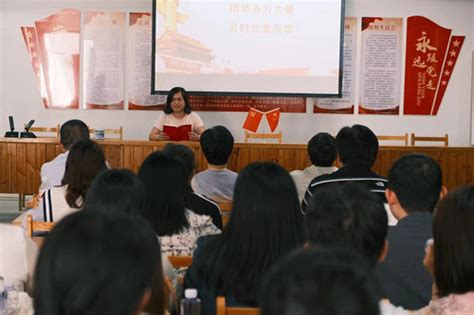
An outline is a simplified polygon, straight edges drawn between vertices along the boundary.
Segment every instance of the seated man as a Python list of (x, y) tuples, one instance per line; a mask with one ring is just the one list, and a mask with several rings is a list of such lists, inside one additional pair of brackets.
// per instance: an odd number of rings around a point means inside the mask
[(377, 274), (385, 296), (394, 304), (409, 309), (418, 309), (428, 304), (432, 293), (432, 279), (424, 267), (423, 262), (426, 241), (432, 237), (432, 213), (437, 204), (438, 200), (446, 194), (446, 188), (442, 187), (442, 173), (438, 164), (428, 156), (421, 154), (410, 154), (402, 157), (394, 163), (388, 174), (388, 186), (386, 192), (387, 200), (392, 214), (399, 220), (396, 226), (390, 227), (388, 232), (389, 250), (386, 259), (377, 269)]
[(228, 129), (222, 126), (216, 126), (207, 130), (200, 136), (200, 142), (203, 153), (208, 163), (208, 169), (197, 174), (192, 178), (191, 185), (192, 189), (197, 193), (205, 196), (217, 202), (228, 202), (232, 201), (233, 197), (235, 182), (237, 178), (238, 174), (226, 168), (227, 163), (233, 148), (234, 138)]
[(295, 170), (290, 173), (294, 180), (296, 185), (300, 202), (302, 202), (306, 190), (311, 180), (321, 175), (329, 174), (337, 170), (337, 167), (333, 166), (335, 160), (337, 155), (334, 137), (327, 133), (318, 133), (310, 139), (307, 145), (308, 156), (312, 164), (312, 165), (302, 170)]
[(298, 315), (320, 314), (343, 315), (349, 314), (354, 315), (379, 315), (379, 308), (375, 280), (364, 259), (349, 249), (323, 246), (317, 246), (307, 249), (300, 249), (273, 266), (265, 278), (261, 292), (261, 315), (268, 315)]
[[(201, 215), (207, 215), (211, 217), (214, 225), (222, 230), (223, 226), (221, 213), (218, 204), (202, 195), (195, 193), (189, 184), (186, 194), (186, 207), (195, 213)], [(185, 170), (185, 174), (189, 183), (193, 176), (195, 168), (195, 157), (193, 151), (188, 147), (182, 144), (168, 143), (163, 149), (163, 151), (168, 153), (181, 162)]]
[(85, 140), (90, 138), (89, 130), (86, 124), (80, 120), (74, 119), (66, 122), (61, 126), (60, 133), (60, 142), (63, 152), (50, 161), (43, 164), (41, 168), (41, 183), (40, 190), (46, 190), (52, 188), (52, 187), (61, 185), (61, 183), (65, 170), (66, 161), (70, 150), (74, 143), (79, 140)]
[[(354, 250), (363, 256), (372, 268), (384, 260), (389, 247), (386, 239), (388, 227), (388, 220), (386, 211), (379, 198), (359, 184), (349, 183), (342, 185), (338, 185), (318, 190), (308, 207), (305, 218), (305, 230), (308, 244), (335, 246)], [(386, 301), (382, 301), (380, 305), (383, 314), (401, 314), (405, 311), (396, 308)], [(381, 292), (377, 292), (379, 298)]]
[(356, 182), (364, 186), (366, 190), (370, 191), (378, 195), (381, 201), (385, 201), (385, 197), (386, 179), (370, 170), (375, 162), (378, 151), (378, 141), (376, 136), (368, 127), (361, 125), (354, 125), (351, 127), (345, 127), (340, 130), (336, 137), (336, 148), (342, 167), (334, 173), (318, 176), (311, 181), (306, 191), (302, 204), (302, 210), (305, 211), (311, 199), (317, 190), (330, 185), (336, 185), (349, 182)]

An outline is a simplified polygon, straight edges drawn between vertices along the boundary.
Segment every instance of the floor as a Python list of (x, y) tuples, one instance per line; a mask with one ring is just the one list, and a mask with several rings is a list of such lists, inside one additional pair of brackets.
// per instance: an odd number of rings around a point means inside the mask
[(18, 207), (19, 203), (19, 198), (17, 194), (0, 194), (0, 223), (9, 223), (12, 221), (21, 214), (19, 211)]

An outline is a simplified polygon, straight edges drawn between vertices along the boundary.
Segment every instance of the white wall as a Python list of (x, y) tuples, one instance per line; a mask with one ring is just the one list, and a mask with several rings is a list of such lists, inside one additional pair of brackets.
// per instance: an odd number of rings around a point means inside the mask
[[(365, 124), (372, 128), (376, 134), (397, 134), (411, 132), (428, 135), (450, 134), (450, 145), (470, 145), (471, 129), (471, 94), (472, 34), (474, 34), (474, 4), (467, 2), (397, 0), (347, 0), (346, 16), (358, 16), (407, 17), (413, 15), (423, 15), (448, 28), (452, 28), (454, 34), (466, 35), (465, 44), (437, 117), (397, 116), (333, 115), (312, 115), (312, 100), (308, 100), (307, 114), (282, 114), (279, 129), (283, 130), (285, 143), (305, 143), (315, 132), (326, 131), (335, 134), (343, 126), (358, 123)], [(134, 111), (66, 110), (49, 110), (43, 109), (26, 48), (20, 30), (21, 25), (32, 25), (35, 20), (43, 18), (61, 9), (70, 8), (85, 10), (151, 11), (151, 0), (108, 0), (104, 1), (92, 0), (73, 1), (63, 0), (0, 0), (0, 133), (7, 129), (9, 115), (14, 115), (17, 128), (32, 118), (37, 120), (36, 126), (50, 126), (72, 118), (80, 118), (95, 127), (125, 127), (125, 139), (145, 139), (159, 112)], [(199, 113), (207, 126), (219, 124), (226, 125), (240, 142), (243, 137), (242, 125), (247, 113), (209, 112)]]

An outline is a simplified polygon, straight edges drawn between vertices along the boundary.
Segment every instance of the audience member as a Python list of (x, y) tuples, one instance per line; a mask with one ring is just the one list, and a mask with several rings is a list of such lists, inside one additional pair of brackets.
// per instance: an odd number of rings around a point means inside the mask
[(72, 147), (67, 159), (64, 176), (60, 186), (56, 186), (44, 191), (38, 207), (29, 211), (33, 216), (34, 221), (56, 222), (68, 214), (81, 208), (87, 194), (90, 184), (99, 173), (107, 169), (104, 154), (100, 145), (91, 140), (78, 140)]
[(315, 178), (321, 175), (332, 173), (338, 169), (333, 165), (337, 157), (335, 141), (334, 137), (327, 133), (322, 132), (317, 134), (310, 139), (307, 145), (308, 156), (312, 164), (312, 165), (302, 170), (295, 170), (290, 173), (294, 180), (297, 188), (300, 203), (303, 201), (304, 195), (309, 183)]
[(41, 168), (41, 183), (40, 190), (46, 190), (51, 188), (60, 185), (65, 172), (65, 167), (69, 152), (74, 143), (79, 140), (86, 140), (90, 138), (89, 130), (86, 124), (80, 120), (74, 119), (65, 122), (60, 129), (60, 142), (63, 152), (54, 158), (52, 161), (44, 163)]
[(131, 215), (139, 215), (145, 204), (145, 189), (143, 184), (139, 178), (132, 171), (125, 169), (111, 169), (103, 172), (98, 176), (94, 180), (90, 186), (84, 204), (84, 208), (90, 208), (97, 209), (103, 212), (117, 213), (121, 212)]
[[(142, 164), (139, 170), (138, 175), (144, 184), (146, 196), (145, 205), (142, 210), (142, 214), (152, 226), (159, 237), (163, 254), (170, 256), (191, 256), (196, 246), (196, 242), (198, 238), (205, 235), (217, 234), (221, 232), (212, 222), (211, 217), (204, 215), (198, 215), (186, 208), (185, 194), (187, 187), (186, 177), (183, 165), (179, 161), (168, 154), (163, 152), (158, 151), (149, 155)], [(179, 270), (178, 273), (183, 273), (185, 270)]]
[(0, 224), (0, 277), (2, 277), (6, 280), (16, 281), (20, 281), (25, 284), (27, 289), (30, 289), (30, 286), (38, 252), (38, 246), (33, 242), (31, 238), (25, 236), (25, 232), (22, 228), (14, 225)]
[(203, 153), (208, 163), (208, 169), (197, 174), (193, 178), (191, 182), (192, 189), (197, 193), (205, 196), (217, 202), (231, 202), (233, 198), (235, 182), (238, 175), (236, 172), (229, 170), (226, 166), (233, 149), (234, 139), (232, 135), (228, 129), (222, 126), (216, 126), (208, 129), (201, 135), (200, 142)]
[(58, 223), (48, 236), (41, 250), (35, 272), (34, 302), (35, 314), (44, 315), (79, 314), (83, 315), (102, 314), (118, 314), (129, 315), (138, 314), (147, 307), (158, 314), (164, 314), (164, 300), (163, 277), (160, 258), (160, 248), (153, 231), (144, 220), (116, 213), (113, 216), (99, 211), (81, 211), (68, 216)]
[(384, 193), (386, 186), (386, 179), (372, 171), (371, 168), (375, 162), (378, 151), (378, 141), (376, 136), (368, 127), (361, 125), (354, 125), (351, 127), (345, 127), (340, 130), (336, 137), (336, 148), (342, 167), (334, 173), (318, 176), (311, 181), (306, 191), (302, 204), (303, 211), (305, 210), (310, 200), (318, 189), (330, 185), (335, 185), (350, 182), (356, 182), (366, 187), (366, 189), (378, 195), (381, 201), (385, 201)]
[(433, 299), (427, 307), (419, 312), (424, 315), (461, 315), (474, 314), (474, 196), (474, 186), (465, 186), (447, 195), (439, 204), (435, 212), (433, 220), (433, 235), (434, 243), (428, 248), (425, 259), (425, 264), (434, 276), (435, 287)]
[[(120, 213), (133, 216), (141, 216), (141, 212), (145, 204), (145, 189), (141, 180), (132, 171), (125, 169), (112, 169), (104, 171), (93, 181), (87, 195), (84, 205), (85, 212), (90, 209), (111, 214)], [(173, 268), (166, 255), (162, 254), (161, 258), (164, 276), (171, 280), (177, 292), (182, 288), (177, 281), (177, 276)], [(171, 295), (170, 302), (170, 310), (173, 310), (174, 302)]]
[(401, 306), (407, 309), (418, 309), (428, 304), (430, 300), (432, 281), (430, 276), (423, 265), (424, 250), (426, 241), (432, 237), (432, 213), (438, 201), (445, 193), (445, 188), (442, 188), (442, 173), (438, 164), (428, 156), (421, 154), (410, 154), (402, 157), (394, 163), (388, 174), (388, 186), (386, 192), (387, 200), (391, 211), (398, 221), (397, 225), (389, 228), (388, 236), (389, 248), (388, 254), (384, 262), (378, 266), (377, 272), (384, 294), (394, 305)]
[(312, 314), (343, 315), (379, 315), (379, 309), (376, 286), (373, 275), (365, 260), (355, 253), (347, 249), (334, 247), (317, 246), (312, 248), (297, 250), (274, 266), (266, 276), (262, 287), (261, 310), (261, 315), (308, 315)]
[(186, 191), (186, 207), (197, 214), (210, 216), (215, 226), (222, 230), (223, 226), (222, 222), (222, 218), (219, 205), (210, 199), (193, 191), (190, 185), (190, 182), (193, 176), (196, 165), (194, 153), (190, 148), (182, 144), (168, 143), (163, 149), (163, 151), (168, 153), (181, 162), (185, 169), (185, 173), (188, 183)]
[(198, 241), (198, 247), (194, 254), (192, 266), (188, 269), (184, 281), (185, 288), (197, 288), (199, 296), (202, 301), (202, 314), (215, 314), (215, 298), (219, 295), (225, 295), (227, 305), (240, 305), (257, 306), (261, 282), (263, 275), (274, 263), (292, 250), (303, 245), (304, 240), (303, 227), (303, 216), (300, 211), (295, 184), (287, 171), (275, 163), (262, 162), (250, 164), (243, 168), (238, 177), (235, 188), (235, 196), (229, 221), (221, 235), (204, 237)]

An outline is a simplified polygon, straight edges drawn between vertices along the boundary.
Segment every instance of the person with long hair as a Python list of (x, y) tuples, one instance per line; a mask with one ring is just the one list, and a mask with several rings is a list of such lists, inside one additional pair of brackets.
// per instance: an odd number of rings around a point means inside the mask
[(167, 96), (165, 108), (155, 123), (149, 135), (149, 140), (156, 140), (163, 141), (170, 140), (170, 137), (164, 131), (164, 126), (178, 127), (186, 125), (191, 125), (191, 130), (188, 135), (190, 141), (199, 141), (200, 135), (204, 132), (205, 128), (201, 119), (197, 113), (193, 112), (189, 100), (186, 90), (181, 87), (174, 87), (169, 92)]
[(143, 219), (118, 213), (113, 214), (90, 210), (73, 213), (59, 222), (48, 236), (41, 250), (35, 272), (34, 303), (35, 315), (67, 315), (71, 314), (92, 315), (106, 314), (123, 315), (135, 315), (147, 310), (153, 310), (154, 314), (164, 314), (165, 298), (160, 257), (160, 248), (152, 229)]
[(61, 186), (56, 186), (44, 191), (37, 207), (29, 212), (32, 213), (34, 221), (56, 222), (65, 216), (81, 208), (87, 194), (90, 184), (98, 174), (107, 169), (104, 153), (100, 145), (89, 139), (76, 141), (70, 151), (67, 158), (64, 176), (61, 182)]
[[(170, 155), (163, 152), (158, 151), (149, 155), (142, 164), (139, 170), (138, 175), (144, 184), (146, 195), (145, 205), (142, 209), (142, 214), (152, 226), (160, 240), (162, 253), (168, 256), (191, 256), (196, 246), (196, 242), (198, 238), (205, 235), (217, 234), (221, 232), (212, 222), (211, 216), (203, 215), (198, 215), (186, 208), (186, 193), (188, 186), (184, 168), (181, 162)], [(183, 273), (184, 269), (178, 272)]]
[(424, 264), (433, 275), (434, 279), (434, 290), (432, 300), (429, 305), (419, 312), (424, 315), (461, 315), (474, 314), (474, 186), (466, 186), (450, 193), (440, 201), (435, 211), (433, 219), (433, 244), (428, 246)]
[(215, 298), (219, 295), (226, 295), (226, 304), (254, 306), (258, 304), (260, 288), (263, 276), (273, 264), (294, 249), (303, 246), (304, 240), (303, 215), (300, 210), (299, 202), (295, 184), (288, 172), (276, 163), (265, 162), (251, 163), (241, 171), (237, 179), (234, 195), (233, 206), (228, 223), (220, 235), (201, 238), (198, 242), (198, 246), (194, 254), (192, 266), (188, 269), (184, 281), (185, 288), (197, 288), (199, 296), (202, 301), (203, 314), (215, 314)]

